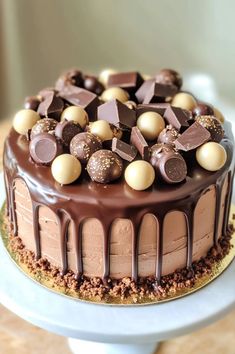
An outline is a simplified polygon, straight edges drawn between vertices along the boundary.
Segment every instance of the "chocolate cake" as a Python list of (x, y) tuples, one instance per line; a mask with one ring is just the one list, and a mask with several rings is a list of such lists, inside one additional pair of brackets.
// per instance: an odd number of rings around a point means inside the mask
[(197, 278), (210, 271), (212, 263), (216, 262), (228, 252), (231, 233), (229, 218), (234, 170), (234, 142), (220, 112), (211, 105), (200, 101), (191, 94), (182, 90), (182, 76), (172, 69), (163, 69), (156, 76), (146, 79), (138, 72), (120, 73), (105, 71), (98, 77), (83, 74), (80, 70), (73, 69), (61, 74), (54, 87), (42, 89), (37, 95), (26, 98), (24, 108), (15, 114), (12, 128), (5, 142), (4, 159), (4, 173), (7, 196), (6, 207), (6, 223), (8, 227), (8, 247), (21, 264), (25, 265), (32, 274), (48, 280), (53, 288), (58, 286), (64, 293), (71, 290), (80, 298), (110, 301), (125, 301), (128, 297), (135, 303), (145, 299), (157, 300), (182, 287), (192, 287)]

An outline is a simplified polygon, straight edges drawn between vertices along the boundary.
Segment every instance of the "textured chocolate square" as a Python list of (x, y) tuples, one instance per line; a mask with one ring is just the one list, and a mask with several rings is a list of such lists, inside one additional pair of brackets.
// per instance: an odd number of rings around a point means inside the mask
[(129, 93), (133, 93), (141, 86), (143, 82), (143, 78), (141, 76), (138, 72), (125, 72), (123, 73), (119, 73), (111, 74), (108, 79), (107, 86), (110, 87), (120, 87), (124, 89)]
[(175, 140), (175, 147), (180, 150), (187, 151), (189, 151), (195, 149), (209, 140), (210, 140), (211, 136), (208, 130), (201, 125), (197, 122), (195, 122), (181, 135)]
[(168, 98), (172, 97), (177, 93), (177, 89), (176, 87), (172, 85), (168, 85), (160, 84), (155, 82), (155, 83), (152, 84), (149, 89), (148, 89), (143, 101), (144, 104), (153, 103), (164, 102), (166, 98)]
[(189, 116), (185, 111), (186, 110), (180, 109), (182, 108), (174, 107), (169, 105), (165, 111), (163, 117), (166, 119), (167, 123), (172, 125), (172, 126), (178, 130), (182, 129), (180, 128), (185, 128), (189, 127), (189, 122), (188, 124)]
[(99, 106), (97, 116), (98, 116), (98, 120), (105, 120), (114, 125), (120, 128), (132, 128), (136, 123), (136, 114), (134, 110), (128, 108), (126, 105), (115, 99), (114, 99)]

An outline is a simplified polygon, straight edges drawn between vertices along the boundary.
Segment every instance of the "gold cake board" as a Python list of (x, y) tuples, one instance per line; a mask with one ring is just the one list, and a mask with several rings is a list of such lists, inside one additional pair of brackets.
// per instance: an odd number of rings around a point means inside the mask
[[(86, 299), (78, 297), (78, 293), (75, 291), (69, 289), (65, 291), (63, 287), (58, 286), (53, 283), (53, 279), (42, 275), (40, 270), (36, 275), (32, 274), (32, 273), (27, 265), (19, 260), (15, 254), (9, 249), (9, 237), (4, 220), (5, 211), (5, 207), (3, 205), (0, 215), (0, 231), (3, 242), (8, 253), (10, 257), (16, 265), (18, 267), (28, 276), (33, 280), (38, 283), (54, 292), (58, 293), (64, 296), (72, 298), (75, 300), (86, 302), (103, 304), (104, 305), (132, 305), (137, 306), (144, 305), (148, 305), (166, 302), (176, 299), (181, 298), (197, 291), (210, 283), (215, 279), (222, 274), (231, 263), (235, 257), (235, 232), (232, 234), (230, 243), (231, 247), (228, 254), (223, 257), (220, 261), (216, 262), (212, 265), (212, 270), (210, 274), (205, 275), (200, 278), (195, 280), (194, 286), (190, 288), (185, 287), (182, 289), (177, 289), (176, 293), (169, 294), (166, 298), (155, 300), (157, 299), (151, 300), (148, 298), (143, 298), (140, 302), (134, 303), (127, 298), (121, 301), (114, 300), (113, 302), (108, 301), (93, 299)], [(230, 223), (235, 229), (235, 220), (232, 215), (235, 215), (235, 205), (232, 204), (230, 214)]]

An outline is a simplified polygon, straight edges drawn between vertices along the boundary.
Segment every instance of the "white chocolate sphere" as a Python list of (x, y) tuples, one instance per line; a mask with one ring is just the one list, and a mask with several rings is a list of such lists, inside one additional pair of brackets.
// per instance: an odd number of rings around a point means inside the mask
[(34, 110), (28, 109), (22, 109), (15, 114), (13, 121), (13, 128), (20, 134), (27, 134), (28, 130), (32, 129), (32, 128), (36, 123), (37, 121), (41, 119), (40, 115), (36, 112)]
[(213, 107), (215, 117), (223, 124), (225, 121), (225, 119), (223, 115), (220, 110), (216, 109), (218, 108)]
[(208, 142), (197, 148), (196, 153), (196, 159), (200, 166), (209, 171), (216, 171), (222, 168), (226, 162), (227, 158), (227, 154), (226, 151), (223, 146), (218, 143), (214, 142)]
[(129, 100), (129, 96), (128, 92), (119, 87), (111, 87), (102, 92), (101, 99), (105, 102), (107, 102), (111, 100), (116, 99), (123, 103)]
[(63, 154), (56, 157), (51, 166), (51, 171), (54, 178), (57, 182), (63, 185), (69, 184), (75, 181), (80, 176), (82, 169), (80, 161), (75, 157), (73, 155), (67, 154)]
[(156, 112), (145, 112), (138, 117), (137, 122), (137, 126), (146, 140), (155, 140), (163, 129), (165, 128), (165, 122), (161, 115)]
[(155, 173), (154, 169), (151, 164), (143, 160), (139, 160), (133, 162), (128, 165), (125, 171), (125, 180), (128, 185), (132, 188), (139, 191), (144, 190), (148, 188), (153, 184), (155, 177)]
[(62, 113), (61, 116), (61, 120), (65, 120), (65, 119), (69, 121), (72, 120), (76, 122), (83, 128), (89, 123), (88, 115), (87, 113), (82, 107), (78, 106), (69, 106), (71, 107), (67, 107)]
[(197, 103), (194, 97), (188, 93), (184, 92), (180, 92), (175, 95), (172, 100), (171, 105), (177, 107), (188, 110), (192, 111), (197, 105)]
[(98, 120), (94, 122), (93, 121), (90, 127), (90, 131), (93, 135), (97, 136), (103, 141), (112, 139), (114, 136), (113, 132), (110, 125), (107, 121), (103, 120)]

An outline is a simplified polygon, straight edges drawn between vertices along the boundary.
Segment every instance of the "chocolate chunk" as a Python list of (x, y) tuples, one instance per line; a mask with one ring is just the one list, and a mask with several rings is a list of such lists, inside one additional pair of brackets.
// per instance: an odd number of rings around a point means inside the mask
[(88, 162), (89, 159), (93, 153), (101, 149), (102, 149), (102, 143), (100, 139), (92, 134), (88, 132), (84, 132), (78, 134), (73, 137), (70, 143), (70, 153), (77, 158), (80, 162), (84, 164)]
[(105, 120), (114, 125), (120, 128), (129, 128), (133, 127), (136, 123), (136, 116), (135, 111), (129, 109), (126, 105), (115, 99), (114, 99), (103, 104), (98, 107), (98, 120)]
[(92, 180), (101, 183), (108, 183), (113, 181), (117, 179), (121, 176), (123, 169), (123, 164), (121, 158), (113, 152), (109, 150), (101, 149), (103, 150), (96, 151), (91, 157), (88, 162), (87, 166), (87, 170), (89, 175)]
[(194, 108), (192, 113), (194, 117), (201, 116), (207, 115), (205, 116), (211, 115), (213, 116), (214, 115), (214, 111), (212, 107), (210, 105), (203, 103), (198, 103), (196, 107)]
[(66, 100), (67, 101), (71, 104), (76, 106), (80, 106), (86, 110), (88, 114), (90, 122), (96, 120), (97, 114), (97, 107), (98, 107), (100, 103), (98, 98), (97, 95), (89, 91), (82, 88), (71, 85), (68, 86), (64, 87), (64, 89), (63, 90), (59, 92), (59, 96)]
[(152, 85), (155, 81), (155, 79), (151, 79), (144, 81), (142, 85), (140, 87), (136, 92), (135, 95), (139, 103), (142, 103), (143, 102), (146, 95), (148, 91)]
[(183, 129), (188, 127), (189, 125), (188, 121), (189, 117), (185, 112), (183, 109), (177, 107), (169, 106), (168, 106), (163, 116), (166, 120), (168, 124), (170, 124), (175, 128), (178, 130)]
[(171, 126), (173, 125), (167, 125), (160, 133), (158, 137), (158, 143), (171, 144), (175, 145), (174, 144), (174, 141), (178, 138), (179, 134), (179, 131), (173, 127)]
[(169, 103), (153, 103), (149, 104), (139, 104), (136, 109), (136, 113), (137, 119), (142, 113), (149, 112), (154, 112), (158, 113), (162, 116), (163, 116), (166, 110), (170, 105)]
[(52, 162), (57, 156), (62, 154), (63, 152), (63, 148), (61, 143), (56, 138), (56, 137), (48, 133), (40, 133), (33, 137), (33, 138), (30, 143), (29, 148), (30, 154), (33, 160), (38, 164), (48, 165), (52, 163)]
[(85, 76), (83, 85), (85, 89), (94, 93), (99, 96), (101, 95), (105, 88), (104, 88), (103, 84), (99, 82), (97, 78), (93, 76)]
[(175, 85), (179, 90), (181, 87), (183, 82), (182, 79), (181, 75), (176, 71), (171, 69), (162, 69), (155, 77), (157, 83), (172, 85)]
[(77, 69), (70, 69), (62, 74), (58, 79), (55, 84), (55, 88), (59, 91), (63, 90), (63, 88), (69, 85), (73, 85), (78, 87), (82, 87), (83, 85), (83, 76), (81, 71)]
[(40, 96), (29, 96), (28, 98), (27, 96), (24, 102), (24, 108), (27, 109), (31, 109), (35, 111), (37, 111), (37, 109), (41, 101)]
[(134, 145), (140, 154), (143, 160), (149, 161), (149, 147), (146, 141), (138, 128), (139, 127), (133, 127), (131, 131), (131, 135), (130, 140), (131, 144)]
[(195, 149), (201, 145), (209, 140), (210, 140), (211, 136), (208, 130), (201, 125), (197, 122), (195, 122), (179, 137), (175, 140), (175, 147), (180, 150), (187, 151), (189, 151)]
[(153, 83), (148, 90), (145, 97), (144, 98), (143, 103), (145, 104), (152, 103), (165, 102), (166, 99), (169, 98), (173, 97), (176, 93), (177, 92), (177, 88), (175, 86), (171, 85), (165, 85), (157, 83)]
[(44, 118), (39, 120), (38, 120), (34, 126), (32, 128), (31, 133), (30, 135), (31, 139), (36, 135), (42, 133), (48, 133), (53, 134), (58, 123), (59, 122), (51, 118)]
[(204, 116), (200, 116), (196, 117), (196, 121), (209, 131), (211, 135), (211, 140), (218, 143), (223, 139), (224, 135), (224, 131), (221, 124), (218, 119), (210, 115), (202, 115)]
[(48, 117), (53, 118), (57, 120), (59, 120), (62, 112), (64, 108), (64, 104), (62, 99), (56, 96), (55, 96), (54, 92), (50, 92), (40, 104), (38, 107), (37, 111), (41, 117)]
[(108, 81), (107, 84), (108, 87), (120, 87), (124, 89), (130, 94), (134, 94), (137, 89), (141, 86), (143, 82), (143, 78), (141, 76), (138, 72), (127, 72), (123, 73), (117, 73), (109, 75)]
[(128, 144), (116, 138), (113, 138), (112, 141), (112, 151), (119, 155), (121, 158), (130, 162), (134, 160), (137, 154), (137, 150), (135, 147)]
[(150, 163), (151, 163), (160, 179), (169, 184), (172, 184), (182, 182), (186, 178), (187, 172), (187, 166), (185, 161), (181, 155), (173, 149), (170, 145), (164, 144), (156, 144), (152, 146), (151, 151)]
[(69, 146), (72, 139), (77, 134), (82, 132), (82, 129), (78, 122), (73, 121), (69, 121), (65, 120), (57, 124), (55, 131), (55, 135), (62, 141), (65, 146)]
[(55, 87), (48, 87), (44, 88), (38, 92), (38, 96), (41, 97), (41, 101), (42, 100), (46, 99), (47, 96), (52, 94), (56, 94), (58, 92), (53, 88)]

